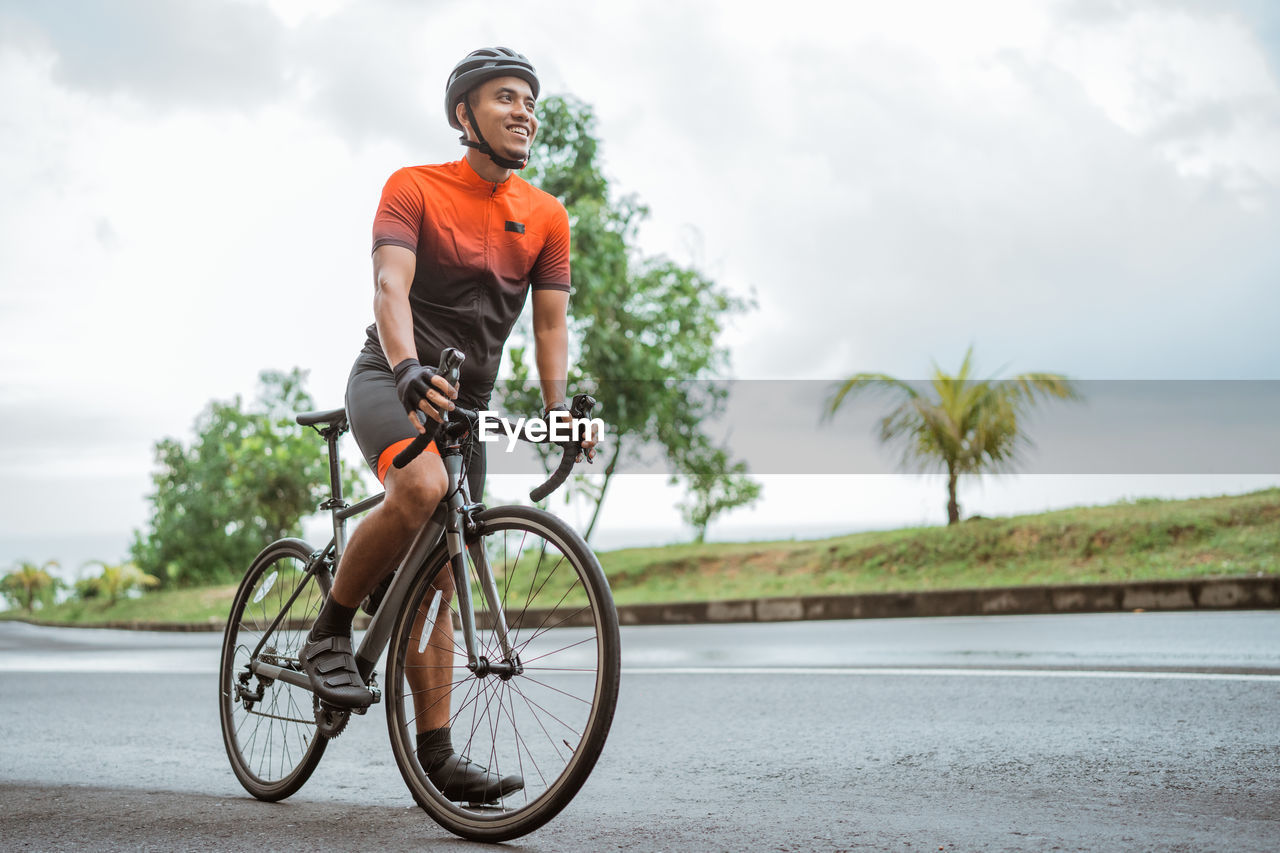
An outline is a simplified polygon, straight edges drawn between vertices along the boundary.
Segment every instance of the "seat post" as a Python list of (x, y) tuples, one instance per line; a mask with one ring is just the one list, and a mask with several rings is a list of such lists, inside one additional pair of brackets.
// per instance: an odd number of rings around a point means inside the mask
[(338, 444), (341, 433), (332, 427), (324, 431), (327, 447), (331, 485), (331, 501), (334, 505), (342, 506), (343, 500), (341, 476), (338, 453)]

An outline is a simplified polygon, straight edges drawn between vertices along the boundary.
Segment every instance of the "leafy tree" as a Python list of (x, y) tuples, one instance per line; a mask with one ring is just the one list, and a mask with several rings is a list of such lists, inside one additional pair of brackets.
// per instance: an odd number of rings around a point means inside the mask
[[(155, 443), (157, 470), (153, 475), (152, 512), (147, 535), (136, 531), (131, 556), (140, 571), (156, 576), (162, 584), (190, 585), (235, 579), (260, 549), (274, 539), (299, 533), (301, 519), (314, 510), (328, 494), (328, 467), (324, 442), (293, 420), (294, 413), (315, 408), (304, 388), (306, 373), (295, 368), (291, 372), (265, 371), (260, 374), (260, 393), (255, 407), (246, 409), (239, 396), (229, 402), (211, 401), (195, 422), (196, 440), (188, 447), (170, 437)], [(353, 468), (343, 463), (344, 493), (355, 495), (360, 483)]]
[(703, 437), (698, 436), (688, 451), (681, 449), (678, 465), (689, 483), (689, 493), (679, 506), (683, 519), (695, 529), (695, 543), (703, 543), (708, 525), (714, 517), (723, 511), (755, 501), (759, 496), (762, 487), (747, 476), (747, 467), (743, 461), (731, 462), (725, 449), (712, 446)]
[[(688, 518), (702, 536), (712, 516), (756, 499), (760, 489), (747, 488), (746, 465), (734, 462), (705, 436), (701, 423), (723, 409), (727, 388), (709, 380), (727, 368), (727, 351), (716, 343), (728, 317), (748, 309), (749, 303), (732, 295), (699, 272), (663, 258), (642, 258), (634, 248), (638, 226), (649, 212), (632, 197), (613, 199), (599, 167), (594, 115), (588, 106), (572, 98), (550, 97), (539, 106), (541, 122), (531, 162), (530, 180), (565, 203), (572, 229), (573, 292), (569, 321), (573, 347), (568, 378), (570, 391), (594, 393), (602, 404), (600, 414), (608, 425), (607, 442), (599, 449), (604, 475), (595, 482), (579, 476), (578, 487), (596, 503), (584, 537), (591, 535), (612, 479), (622, 465), (662, 453), (692, 493)], [(519, 328), (512, 339), (513, 382), (504, 385), (503, 402), (509, 411), (538, 411), (542, 402), (528, 365), (529, 331)], [(544, 458), (559, 451), (540, 445)]]
[(881, 373), (859, 373), (843, 381), (831, 394), (824, 409), (824, 419), (829, 419), (855, 394), (866, 391), (887, 393), (898, 401), (894, 409), (880, 421), (880, 441), (899, 444), (903, 448), (902, 466), (943, 467), (948, 476), (948, 525), (960, 521), (957, 486), (960, 475), (1010, 471), (1018, 463), (1021, 447), (1031, 444), (1019, 420), (1038, 398), (1081, 399), (1072, 382), (1058, 374), (1038, 372), (1020, 374), (1005, 380), (974, 380), (970, 346), (956, 375), (949, 375), (935, 365), (929, 394), (906, 382)]
[(105, 599), (105, 606), (109, 607), (134, 590), (152, 589), (160, 585), (159, 579), (155, 576), (144, 572), (131, 562), (112, 564), (99, 560), (84, 564), (88, 566), (96, 565), (102, 567), (98, 575), (81, 579), (75, 585), (77, 593), (81, 599)]
[(19, 607), (28, 613), (32, 613), (37, 604), (44, 605), (50, 603), (55, 593), (60, 589), (65, 587), (65, 583), (49, 571), (58, 567), (58, 562), (50, 560), (41, 565), (26, 561), (20, 561), (13, 570), (0, 579), (0, 593), (12, 604)]

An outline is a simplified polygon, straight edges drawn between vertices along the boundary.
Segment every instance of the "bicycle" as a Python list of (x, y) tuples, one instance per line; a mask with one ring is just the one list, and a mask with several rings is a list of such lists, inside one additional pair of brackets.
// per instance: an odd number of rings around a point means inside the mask
[[(462, 467), (470, 441), (476, 440), (478, 413), (458, 407), (434, 435), (449, 479), (446, 495), (393, 574), (355, 652), (360, 675), (381, 702), (375, 667), (386, 649), (387, 722), (394, 758), (415, 801), (446, 829), (467, 839), (494, 842), (519, 837), (544, 825), (571, 801), (592, 771), (610, 729), (619, 689), (620, 647), (617, 617), (607, 581), (593, 552), (575, 531), (548, 511), (526, 506), (486, 507), (470, 500)], [(320, 508), (331, 513), (334, 533), (327, 546), (316, 550), (297, 538), (270, 543), (252, 562), (234, 598), (224, 638), (220, 671), (220, 717), (225, 746), (235, 775), (250, 794), (264, 801), (279, 801), (300, 790), (318, 764), (329, 741), (341, 734), (354, 711), (327, 707), (316, 698), (297, 655), (330, 587), (346, 542), (346, 521), (383, 501), (382, 493), (349, 506), (342, 498), (337, 440), (349, 428), (344, 408), (296, 415), (298, 424), (314, 428), (327, 441), (332, 495)], [(456, 745), (460, 728), (466, 735), (458, 751), (499, 774), (518, 772), (525, 781), (521, 790), (483, 802), (451, 802), (434, 786), (415, 754), (414, 720), (425, 708), (415, 708), (415, 659), (422, 656), (441, 617), (452, 621), (453, 658), (443, 701), (448, 701)], [(562, 484), (582, 447), (570, 441), (555, 473), (530, 494), (536, 502)], [(447, 566), (454, 576), (454, 601), (445, 603), (431, 582)], [(395, 459), (402, 467), (432, 439), (430, 429)], [(575, 417), (587, 417), (595, 400), (579, 394), (570, 410)]]

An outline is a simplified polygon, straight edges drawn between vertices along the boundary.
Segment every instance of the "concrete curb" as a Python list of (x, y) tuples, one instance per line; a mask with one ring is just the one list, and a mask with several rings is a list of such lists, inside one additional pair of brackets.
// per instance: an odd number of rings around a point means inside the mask
[(722, 601), (619, 606), (619, 618), (622, 625), (682, 624), (916, 617), (1178, 610), (1270, 609), (1280, 607), (1280, 576), (1121, 583), (1014, 587)]
[[(1269, 609), (1280, 607), (1280, 576), (1118, 583), (1038, 586), (736, 600), (618, 606), (621, 625), (713, 624), (812, 620), (956, 616), (1048, 614), (1135, 611)], [(71, 626), (35, 619), (19, 620), (41, 626), (183, 632), (222, 631), (225, 623), (108, 622), (91, 625)], [(365, 627), (369, 618), (361, 613), (355, 622), (358, 629)]]

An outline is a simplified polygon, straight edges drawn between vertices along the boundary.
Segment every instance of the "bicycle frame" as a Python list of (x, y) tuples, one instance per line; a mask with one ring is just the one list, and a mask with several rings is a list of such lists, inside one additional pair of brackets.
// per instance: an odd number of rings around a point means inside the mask
[[(378, 660), (389, 642), (395, 619), (418, 577), (443, 540), (453, 575), (469, 668), (473, 673), (482, 666), (477, 650), (475, 615), (464, 548), (470, 553), (505, 657), (502, 663), (485, 662), (489, 671), (507, 668), (517, 672), (522, 668), (511, 646), (506, 621), (489, 563), (479, 542), (466, 547), (464, 531), (468, 516), (481, 506), (471, 503), (466, 481), (462, 477), (462, 454), (460, 444), (450, 441), (441, 454), (448, 480), (447, 497), (417, 534), (406, 556), (396, 569), (393, 580), (368, 627), (355, 656), (361, 678), (368, 684)], [(323, 591), (328, 594), (327, 554), (334, 554), (332, 565), (338, 566), (346, 545), (346, 520), (379, 505), (385, 499), (385, 492), (348, 506), (342, 501), (336, 433), (329, 429), (323, 433), (329, 446), (330, 474), (334, 497), (321, 506), (331, 512), (335, 534), (326, 547), (313, 553), (305, 574), (252, 653), (249, 669), (261, 677), (275, 679), (311, 691), (310, 680), (300, 668), (288, 668), (261, 660), (262, 645), (288, 613), (310, 576), (315, 575)], [(423, 631), (431, 631), (438, 613), (434, 608)]]

